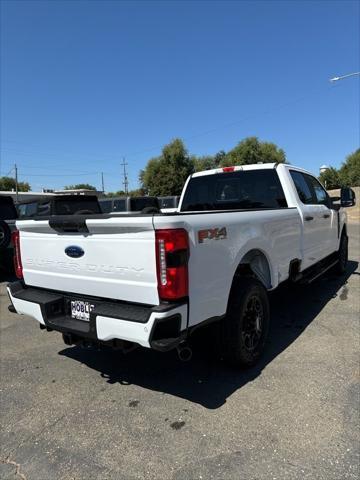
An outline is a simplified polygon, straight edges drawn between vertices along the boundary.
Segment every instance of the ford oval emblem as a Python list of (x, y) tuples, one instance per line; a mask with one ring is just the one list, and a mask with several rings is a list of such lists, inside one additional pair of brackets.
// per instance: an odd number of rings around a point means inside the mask
[(81, 247), (77, 246), (68, 246), (65, 250), (65, 254), (70, 257), (75, 258), (79, 258), (83, 256), (85, 252), (84, 251)]

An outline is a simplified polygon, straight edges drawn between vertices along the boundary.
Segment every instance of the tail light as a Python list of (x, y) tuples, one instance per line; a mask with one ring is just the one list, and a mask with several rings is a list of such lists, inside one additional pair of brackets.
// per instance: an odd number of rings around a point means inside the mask
[(235, 166), (230, 166), (228, 167), (223, 167), (222, 170), (224, 173), (234, 172), (235, 170)]
[(189, 247), (188, 232), (183, 229), (164, 229), (155, 231), (156, 241), (156, 253), (157, 269), (158, 289), (160, 300), (176, 300), (188, 296), (188, 269)]
[(14, 267), (17, 278), (22, 279), (23, 277), (23, 269), (21, 260), (20, 243), (20, 232), (17, 230), (12, 233), (12, 242), (14, 249)]

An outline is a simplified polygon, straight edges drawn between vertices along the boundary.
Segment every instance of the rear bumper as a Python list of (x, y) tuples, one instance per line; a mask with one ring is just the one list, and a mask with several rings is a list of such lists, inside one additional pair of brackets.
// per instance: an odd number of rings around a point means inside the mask
[[(142, 346), (159, 350), (165, 351), (175, 347), (184, 339), (187, 329), (187, 321), (188, 307), (187, 303), (163, 304), (156, 306), (149, 306), (123, 302), (118, 302), (43, 289), (25, 286), (22, 282), (18, 281), (7, 285), (8, 294), (17, 313), (33, 317), (44, 327), (64, 333), (73, 335), (77, 338), (108, 342), (112, 340), (122, 340), (136, 343)], [(96, 306), (90, 314), (90, 321), (76, 320), (70, 316), (70, 299), (90, 301)]]

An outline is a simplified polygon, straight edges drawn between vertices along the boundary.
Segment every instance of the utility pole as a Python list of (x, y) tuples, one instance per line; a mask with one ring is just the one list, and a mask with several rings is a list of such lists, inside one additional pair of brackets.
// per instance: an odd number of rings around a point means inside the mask
[(17, 166), (15, 163), (15, 181), (16, 197), (16, 202), (18, 205), (18, 173)]
[(101, 172), (101, 177), (102, 187), (102, 191), (104, 194), (104, 177), (103, 172)]
[(127, 164), (128, 165), (125, 161), (125, 157), (123, 157), (123, 161), (121, 165), (123, 166), (123, 173), (124, 179), (123, 183), (124, 185), (125, 195), (128, 195), (128, 185), (129, 183), (126, 168)]

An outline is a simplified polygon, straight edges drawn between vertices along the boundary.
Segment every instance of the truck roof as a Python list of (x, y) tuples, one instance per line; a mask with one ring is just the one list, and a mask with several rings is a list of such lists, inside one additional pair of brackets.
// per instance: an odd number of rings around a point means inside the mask
[(196, 177), (228, 172), (255, 170), (273, 169), (277, 167), (282, 168), (292, 168), (290, 169), (301, 171), (305, 173), (311, 173), (304, 169), (290, 164), (284, 163), (260, 163), (256, 164), (240, 165), (236, 166), (222, 167), (214, 169), (197, 172), (191, 175), (192, 178)]
[(214, 174), (227, 172), (238, 171), (254, 170), (271, 169), (275, 168), (275, 166), (279, 164), (276, 163), (263, 163), (259, 164), (253, 164), (234, 166), (216, 168), (216, 169), (207, 170), (194, 173), (192, 177), (204, 176)]

